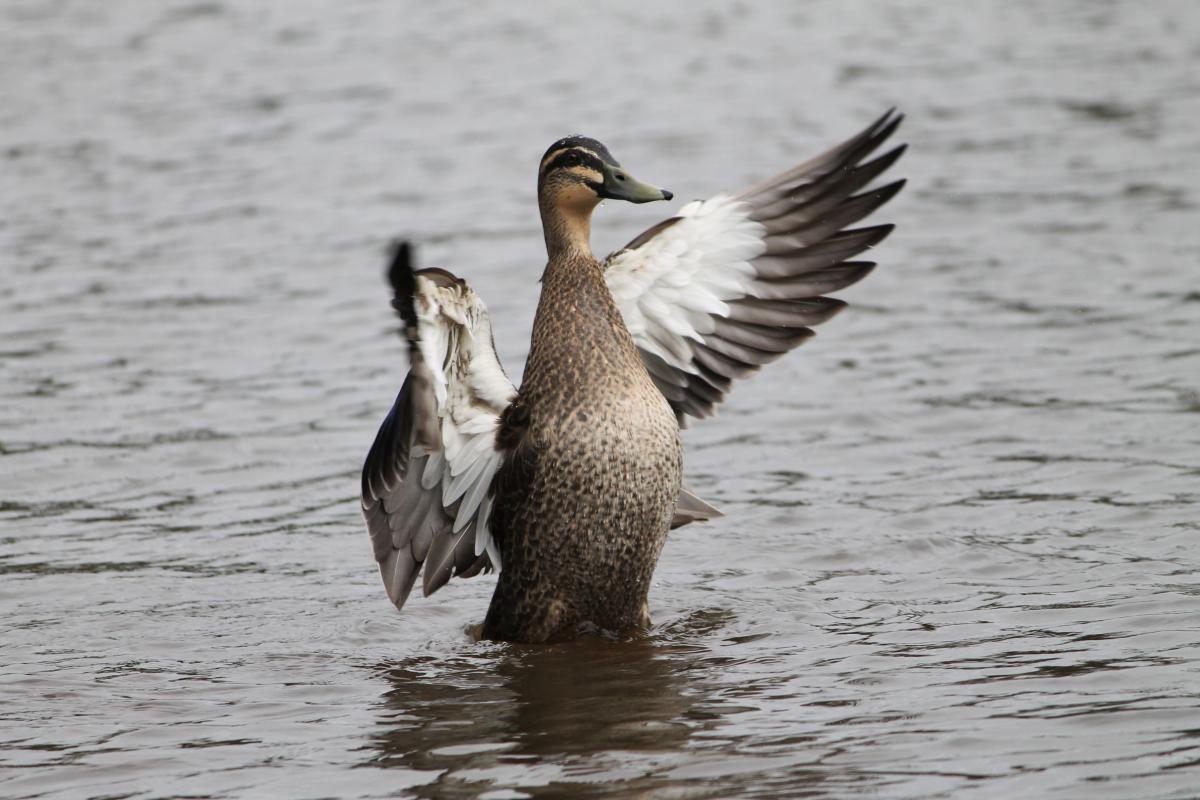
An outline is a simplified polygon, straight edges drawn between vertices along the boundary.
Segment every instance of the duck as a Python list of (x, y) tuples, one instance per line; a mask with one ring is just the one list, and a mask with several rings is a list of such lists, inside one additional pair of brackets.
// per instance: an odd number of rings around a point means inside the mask
[(396, 244), (387, 273), (408, 349), (408, 370), (364, 460), (360, 504), (385, 589), (394, 607), (402, 610), (419, 576), (426, 597), (455, 579), (497, 572), (496, 587), (477, 635), (484, 639), (532, 644), (562, 641), (592, 631), (631, 635), (651, 627), (648, 601), (654, 570), (670, 530), (723, 515), (684, 484), (681, 430), (689, 420), (710, 417), (735, 384), (813, 337), (812, 328), (839, 313), (847, 304), (826, 295), (864, 279), (876, 263), (855, 259), (891, 234), (891, 223), (853, 227), (901, 191), (903, 178), (879, 186), (877, 180), (905, 152), (903, 143), (876, 155), (904, 118), (891, 109), (858, 133), (806, 162), (740, 191), (689, 202), (601, 261), (589, 246), (592, 212), (605, 199), (638, 204), (673, 200), (673, 192), (636, 180), (597, 139), (574, 135), (554, 141), (538, 163), (537, 196), (547, 256), (523, 381), (516, 387), (499, 362), (486, 305), (464, 280), (442, 268), (415, 269), (412, 243)]

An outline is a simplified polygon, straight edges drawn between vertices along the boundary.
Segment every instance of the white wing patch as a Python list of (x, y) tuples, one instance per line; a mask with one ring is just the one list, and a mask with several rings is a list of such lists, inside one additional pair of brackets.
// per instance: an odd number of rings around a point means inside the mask
[(501, 558), (489, 528), (491, 502), (487, 495), (492, 479), (502, 463), (502, 454), (494, 448), (500, 413), (511, 401), (516, 391), (501, 367), (494, 350), (490, 321), (483, 303), (470, 290), (462, 291), (457, 287), (441, 287), (418, 274), (415, 303), (421, 335), (420, 348), (433, 373), (443, 451), (427, 463), (422, 482), (429, 490), (440, 484), (442, 505), (454, 514), (453, 535), (474, 524), (474, 555), (487, 553), (495, 570), (501, 570)]
[(814, 335), (810, 327), (828, 319), (846, 305), (824, 294), (853, 284), (871, 271), (874, 262), (848, 260), (879, 243), (892, 230), (890, 225), (850, 228), (895, 195), (905, 183), (901, 180), (873, 189), (867, 187), (905, 151), (902, 145), (872, 160), (866, 160), (895, 130), (902, 118), (890, 111), (854, 137), (810, 160), (732, 197), (724, 195), (686, 205), (678, 215), (655, 226), (606, 260), (606, 282), (641, 353), (644, 366), (683, 424), (683, 416), (708, 417), (737, 380), (746, 377)]
[(504, 458), (494, 444), (501, 414), (516, 393), (498, 361), (485, 305), (464, 282), (441, 270), (411, 271), (405, 249), (400, 249), (389, 274), (395, 294), (393, 304), (404, 318), (410, 347), (410, 369), (392, 410), (383, 422), (364, 464), (362, 506), (377, 561), (390, 598), (398, 608), (403, 606), (419, 573), (423, 572), (423, 593), (429, 595), (455, 576), (471, 576), (490, 566), (499, 571), (502, 559), (490, 528), (492, 500), (488, 492)]
[(635, 249), (620, 251), (610, 259), (606, 273), (607, 284), (637, 345), (678, 369), (693, 371), (691, 349), (685, 340), (700, 342), (715, 329), (713, 316), (726, 317), (730, 312), (729, 301), (745, 297), (756, 272), (751, 262), (766, 250), (764, 226), (751, 218), (748, 204), (719, 194), (707, 200), (690, 202), (678, 212), (678, 220)]

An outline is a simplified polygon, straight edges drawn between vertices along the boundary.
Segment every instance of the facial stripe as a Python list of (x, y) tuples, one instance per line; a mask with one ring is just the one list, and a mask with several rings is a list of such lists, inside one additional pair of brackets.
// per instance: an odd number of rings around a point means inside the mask
[(592, 183), (603, 183), (604, 177), (602, 172), (587, 165), (573, 167), (567, 169), (570, 173)]
[(549, 164), (557, 157), (571, 149), (572, 148), (559, 148), (549, 153), (544, 157), (539, 166), (539, 173), (544, 173)]
[(597, 140), (577, 135), (573, 135), (558, 140), (548, 148), (542, 159), (543, 166), (551, 154), (556, 151), (569, 148), (582, 148), (590, 151), (597, 155), (604, 162), (616, 166), (620, 166), (605, 146)]
[[(540, 171), (543, 176), (556, 169), (562, 168), (583, 167), (602, 173), (603, 169), (603, 161), (596, 153), (588, 149), (576, 147), (557, 150), (548, 155), (544, 160)], [(571, 154), (578, 155), (580, 163), (572, 165), (568, 164)]]

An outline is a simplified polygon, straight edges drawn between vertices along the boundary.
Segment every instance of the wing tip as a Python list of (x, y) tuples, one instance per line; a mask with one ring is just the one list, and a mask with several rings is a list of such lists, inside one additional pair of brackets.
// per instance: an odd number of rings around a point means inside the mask
[(874, 261), (850, 261), (842, 263), (844, 267), (853, 267), (848, 276), (848, 280), (843, 285), (829, 291), (839, 291), (850, 286), (857, 284), (873, 272), (877, 265)]
[(876, 210), (885, 203), (889, 201), (905, 187), (907, 183), (908, 178), (901, 178), (869, 191), (877, 198), (878, 204), (871, 210)]
[(876, 121), (869, 129), (879, 136), (881, 141), (889, 137), (899, 126), (904, 120), (906, 115), (899, 110), (898, 106), (890, 106)]
[(392, 603), (398, 611), (402, 610), (414, 586), (422, 565), (414, 559), (408, 547), (391, 550), (378, 564), (385, 589)]
[(392, 306), (407, 324), (415, 324), (415, 311), (413, 305), (413, 296), (415, 292), (415, 274), (412, 267), (414, 247), (410, 241), (403, 239), (394, 239), (389, 246), (389, 263), (386, 273), (387, 280), (393, 291)]
[(882, 223), (882, 224), (867, 226), (859, 228), (842, 231), (842, 235), (862, 235), (867, 248), (872, 248), (884, 240), (896, 229), (896, 223)]

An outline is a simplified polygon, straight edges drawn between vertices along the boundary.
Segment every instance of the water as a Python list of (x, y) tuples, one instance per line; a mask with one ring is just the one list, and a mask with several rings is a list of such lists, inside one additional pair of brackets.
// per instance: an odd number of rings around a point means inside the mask
[[(797, 8), (711, 3), (457, 7), (380, 2), (98, 3), (12, 1), (0, 11), (0, 507), (0, 795), (7, 797), (600, 797), (1179, 798), (1200, 796), (1200, 304), (1196, 218), (1200, 177), (1200, 16), (1191, 3), (811, 3)], [(853, 305), (807, 346), (736, 389), (720, 415), (686, 432), (688, 481), (729, 516), (672, 534), (651, 592), (656, 627), (646, 639), (534, 648), (470, 642), (463, 629), (483, 618), (491, 579), (460, 581), (396, 614), (385, 601), (357, 509), (357, 468), (400, 380), (404, 359), (380, 275), (386, 239), (415, 236), (422, 262), (465, 273), (491, 305), (503, 360), (519, 375), (544, 258), (533, 197), (536, 161), (550, 141), (576, 130), (602, 139), (635, 174), (690, 198), (743, 186), (843, 138), (894, 103), (906, 111), (906, 189), (878, 218), (899, 223), (869, 280), (841, 294)], [(667, 206), (605, 205), (596, 219), (596, 250), (605, 252), (666, 214)]]

